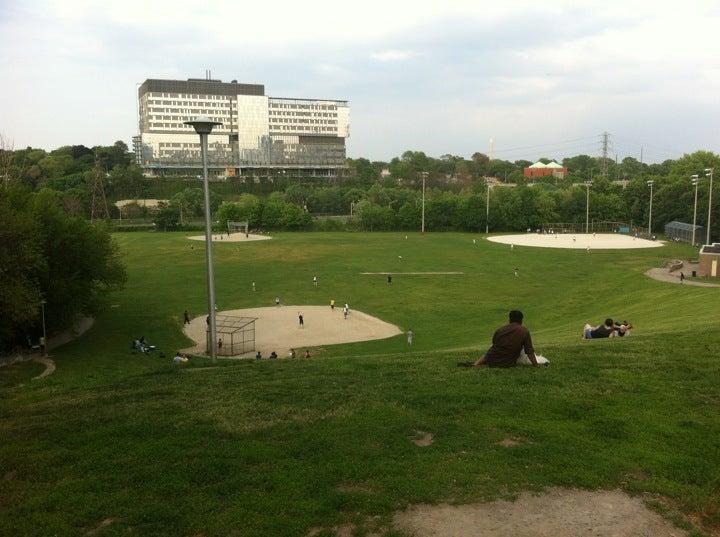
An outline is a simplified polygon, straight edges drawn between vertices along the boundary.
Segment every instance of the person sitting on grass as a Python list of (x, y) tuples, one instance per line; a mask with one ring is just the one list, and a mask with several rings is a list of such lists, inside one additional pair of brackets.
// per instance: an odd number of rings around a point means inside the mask
[(586, 324), (583, 329), (583, 339), (591, 339), (608, 338), (615, 335), (616, 328), (612, 318), (607, 318), (603, 324), (593, 328), (590, 324)]
[(512, 367), (517, 364), (523, 349), (533, 367), (538, 365), (531, 339), (529, 330), (522, 325), (524, 315), (518, 310), (509, 311), (509, 323), (496, 330), (492, 339), (492, 345), (488, 351), (473, 364), (474, 366), (486, 365), (490, 367)]
[(173, 359), (173, 363), (178, 364), (184, 363), (188, 362), (188, 358), (180, 353), (180, 351), (177, 351)]
[(307, 359), (311, 358), (312, 354), (311, 354), (309, 349), (306, 349), (304, 356)]

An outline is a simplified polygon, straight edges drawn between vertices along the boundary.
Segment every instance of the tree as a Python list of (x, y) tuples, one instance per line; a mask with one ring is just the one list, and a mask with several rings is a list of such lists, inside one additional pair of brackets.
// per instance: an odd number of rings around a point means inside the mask
[(125, 272), (114, 244), (106, 227), (92, 224), (83, 217), (68, 215), (63, 209), (61, 196), (48, 188), (32, 194), (26, 187), (14, 185), (0, 189), (0, 246), (4, 254), (0, 257), (0, 311), (4, 312), (0, 319), (0, 346), (5, 350), (24, 338), (26, 334), (40, 335), (40, 299), (46, 300), (46, 325), (49, 333), (68, 327), (81, 315), (94, 314), (102, 304), (107, 292), (118, 289), (125, 281)]
[(153, 221), (156, 225), (156, 229), (164, 231), (176, 229), (179, 225), (180, 212), (178, 206), (165, 206), (158, 209), (155, 214)]

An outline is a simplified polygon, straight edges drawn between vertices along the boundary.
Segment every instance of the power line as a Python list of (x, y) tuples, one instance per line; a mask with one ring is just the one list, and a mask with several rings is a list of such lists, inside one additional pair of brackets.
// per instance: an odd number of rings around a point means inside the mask
[(550, 146), (563, 145), (574, 142), (588, 140), (593, 139), (597, 139), (599, 135), (594, 135), (596, 136), (585, 137), (560, 141), (556, 142), (514, 147), (502, 149), (495, 149), (494, 153), (499, 153), (510, 152), (519, 150), (532, 149)]

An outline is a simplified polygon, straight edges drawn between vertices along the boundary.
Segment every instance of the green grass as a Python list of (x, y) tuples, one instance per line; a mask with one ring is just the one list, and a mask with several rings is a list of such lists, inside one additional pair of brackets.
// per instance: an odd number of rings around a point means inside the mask
[[(84, 533), (110, 517), (113, 521), (94, 535), (305, 535), (309, 528), (354, 522), (363, 530), (372, 515), (385, 522), (394, 511), (411, 503), (491, 499), (554, 485), (650, 492), (665, 496), (687, 514), (698, 515), (709, 528), (720, 526), (720, 384), (718, 289), (662, 284), (642, 275), (667, 258), (688, 258), (691, 250), (679, 244), (659, 249), (594, 252), (508, 247), (479, 240), (476, 246), (468, 234), (357, 234), (278, 234), (273, 241), (215, 245), (218, 302), (221, 309), (270, 305), (277, 294), (288, 304), (327, 304), (331, 298), (416, 332), (411, 352), (401, 336), (387, 340), (325, 347), (317, 359), (255, 363), (223, 361), (214, 369), (204, 359), (181, 371), (163, 359), (130, 353), (129, 340), (142, 334), (169, 354), (188, 343), (181, 333), (182, 310), (201, 315), (205, 304), (204, 248), (179, 234), (128, 233), (116, 235), (129, 269), (129, 283), (86, 335), (54, 353), (58, 372), (46, 379), (28, 383), (30, 363), (0, 375), (0, 535), (70, 535)], [(537, 348), (553, 362), (550, 368), (499, 370), (457, 368), (456, 363), (487, 348), (493, 332), (512, 308), (523, 309)], [(580, 329), (585, 322), (598, 323), (607, 316), (631, 320), (636, 330), (628, 339), (580, 342)], [(389, 287), (382, 276), (362, 276), (359, 272), (386, 271), (465, 271), (457, 276), (396, 276)], [(417, 430), (433, 432), (435, 443), (421, 448), (409, 442)], [(495, 442), (508, 437), (522, 439), (516, 447), (504, 448)], [(312, 287), (312, 275), (320, 276), (320, 287)]]

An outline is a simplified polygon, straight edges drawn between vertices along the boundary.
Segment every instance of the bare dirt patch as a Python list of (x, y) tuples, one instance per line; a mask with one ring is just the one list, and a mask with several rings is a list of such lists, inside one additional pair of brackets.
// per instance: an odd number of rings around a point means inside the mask
[(397, 529), (418, 537), (449, 535), (456, 537), (481, 537), (491, 535), (495, 537), (573, 537), (584, 535), (599, 537), (683, 537), (687, 534), (647, 507), (640, 498), (634, 498), (620, 491), (589, 491), (553, 488), (541, 495), (523, 494), (515, 502), (499, 501), (458, 506), (443, 504), (435, 506), (425, 505), (415, 506), (394, 515), (394, 524)]
[[(298, 359), (302, 359), (302, 350), (309, 348), (314, 356), (318, 347), (323, 345), (354, 342), (388, 338), (402, 333), (398, 327), (357, 310), (352, 310), (346, 320), (340, 307), (331, 310), (330, 306), (284, 305), (277, 307), (254, 308), (219, 312), (224, 314), (257, 318), (255, 325), (255, 346), (266, 358), (273, 351), (277, 352), (280, 358), (286, 358), (290, 348), (296, 349)], [(192, 319), (191, 324), (184, 326), (184, 333), (196, 342), (196, 346), (183, 351), (194, 354), (205, 354), (206, 315)], [(304, 326), (299, 327), (298, 313), (303, 314)]]
[(416, 445), (422, 447), (426, 447), (432, 445), (434, 441), (434, 437), (433, 433), (416, 430), (415, 432), (415, 436), (409, 439)]
[(505, 447), (511, 447), (519, 445), (527, 441), (523, 438), (513, 437), (508, 437), (496, 442), (496, 444)]
[(543, 234), (532, 233), (528, 234), (502, 235), (488, 237), (488, 241), (519, 246), (526, 246), (552, 248), (600, 250), (598, 249), (626, 249), (663, 247), (663, 243), (659, 241), (653, 241), (620, 234), (599, 233), (595, 234)]
[(90, 529), (85, 532), (85, 535), (93, 535), (95, 534), (104, 528), (112, 524), (116, 520), (112, 518), (106, 518)]
[[(273, 237), (263, 235), (253, 234), (245, 235), (245, 233), (240, 232), (228, 234), (226, 233), (219, 234), (215, 232), (212, 236), (212, 242), (222, 243), (227, 242), (249, 242), (263, 240), (269, 240)], [(188, 239), (196, 241), (205, 241), (205, 235), (189, 236)]]

